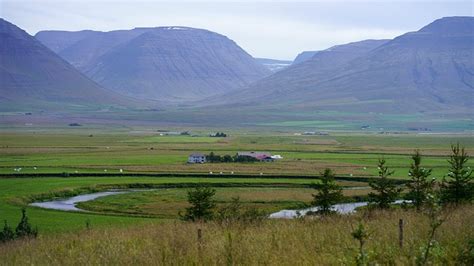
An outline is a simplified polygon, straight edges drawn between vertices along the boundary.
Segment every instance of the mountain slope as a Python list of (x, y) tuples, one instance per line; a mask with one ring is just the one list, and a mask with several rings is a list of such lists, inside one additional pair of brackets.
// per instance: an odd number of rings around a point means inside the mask
[[(323, 76), (334, 71), (339, 67), (358, 57), (360, 57), (372, 50), (387, 42), (387, 40), (365, 40), (363, 41), (350, 43), (342, 45), (338, 45), (319, 52), (310, 59), (300, 63), (292, 65), (285, 69), (266, 78), (252, 84), (249, 88), (231, 93), (221, 98), (219, 97), (214, 98), (215, 102), (256, 102), (263, 103), (269, 101), (269, 97), (289, 97), (284, 95), (286, 91), (296, 88), (301, 87), (316, 81), (319, 76)], [(290, 97), (300, 97), (304, 99), (306, 95), (294, 95)]]
[(474, 17), (451, 17), (441, 19), (434, 22), (416, 32), (407, 33), (366, 52), (350, 58), (338, 56), (333, 57), (329, 52), (326, 59), (318, 53), (310, 60), (290, 67), (267, 78), (236, 94), (226, 96), (222, 99), (243, 99), (241, 103), (265, 105), (288, 105), (288, 106), (342, 111), (377, 112), (434, 112), (471, 111), (474, 106), (474, 77)]
[(92, 64), (96, 63), (98, 58), (113, 48), (138, 36), (143, 33), (153, 29), (151, 28), (136, 28), (131, 30), (120, 30), (105, 32), (87, 30), (74, 32), (62, 31), (40, 31), (35, 36), (38, 40), (55, 52), (78, 69), (83, 72), (87, 70)]
[[(105, 87), (129, 96), (145, 99), (157, 99), (178, 102), (200, 99), (247, 85), (271, 73), (234, 42), (226, 37), (216, 33), (205, 30), (183, 27), (160, 27), (156, 28), (139, 28), (128, 31), (115, 31), (96, 34), (65, 46), (65, 48), (58, 53), (92, 79)], [(45, 44), (57, 42), (51, 40), (54, 36), (50, 35)]]
[(315, 54), (319, 52), (320, 51), (303, 51), (297, 55), (293, 61), (293, 64), (298, 64), (308, 60), (312, 58)]
[(7, 21), (0, 19), (0, 87), (1, 101), (4, 107), (17, 105), (28, 106), (41, 106), (47, 108), (48, 104), (61, 106), (70, 105), (126, 105), (129, 99), (102, 88), (79, 72), (73, 67), (24, 31)]

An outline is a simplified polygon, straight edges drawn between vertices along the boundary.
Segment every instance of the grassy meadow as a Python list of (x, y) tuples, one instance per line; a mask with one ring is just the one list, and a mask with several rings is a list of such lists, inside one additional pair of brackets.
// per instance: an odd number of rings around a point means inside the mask
[[(440, 181), (447, 172), (451, 144), (461, 142), (470, 154), (474, 154), (474, 139), (471, 135), (453, 134), (386, 134), (330, 132), (328, 136), (310, 136), (294, 134), (299, 132), (277, 131), (273, 132), (191, 129), (179, 128), (171, 131), (191, 131), (191, 136), (161, 136), (159, 131), (147, 129), (112, 129), (108, 132), (92, 128), (66, 129), (0, 132), (0, 221), (6, 220), (13, 227), (19, 222), (22, 207), (26, 207), (30, 222), (40, 230), (38, 239), (20, 240), (0, 245), (0, 265), (23, 264), (171, 264), (176, 265), (243, 264), (247, 265), (264, 264), (278, 265), (353, 264), (357, 251), (357, 244), (351, 236), (351, 231), (361, 220), (368, 224), (371, 233), (367, 245), (369, 259), (374, 263), (398, 265), (414, 264), (427, 236), (428, 222), (424, 215), (406, 209), (373, 213), (370, 218), (362, 214), (329, 217), (324, 219), (270, 220), (250, 224), (186, 223), (179, 220), (179, 215), (187, 206), (186, 193), (190, 187), (205, 183), (215, 188), (218, 208), (229, 204), (234, 197), (239, 197), (244, 207), (255, 208), (268, 214), (284, 209), (297, 209), (309, 206), (316, 191), (309, 186), (319, 182), (317, 175), (327, 167), (334, 169), (347, 201), (351, 197), (365, 197), (369, 191), (367, 180), (377, 176), (376, 161), (383, 156), (387, 161), (387, 165), (395, 171), (394, 178), (406, 181), (412, 151), (419, 148), (424, 155), (422, 165), (433, 169), (433, 176)], [(468, 242), (474, 238), (474, 230), (471, 221), (474, 217), (472, 205), (450, 210), (449, 217), (435, 236), (439, 244), (433, 257), (433, 264), (454, 264), (465, 250)], [(282, 155), (285, 159), (270, 163), (222, 163), (191, 165), (186, 163), (189, 154), (195, 152), (227, 154), (233, 155), (239, 151), (264, 151)], [(109, 196), (78, 204), (85, 212), (67, 212), (28, 206), (31, 202), (70, 197), (80, 194), (115, 189), (138, 189), (146, 190)], [(406, 220), (406, 243), (403, 249), (398, 247), (396, 231), (399, 217)], [(207, 135), (212, 131), (224, 131), (230, 137), (217, 139)], [(203, 239), (197, 242), (197, 228), (203, 231)], [(474, 168), (474, 160), (468, 163)], [(85, 229), (88, 223), (93, 229)], [(38, 176), (22, 174), (43, 174)]]
[[(433, 135), (411, 134), (388, 135), (372, 134), (337, 134), (326, 136), (297, 136), (287, 133), (259, 134), (255, 132), (230, 132), (230, 138), (213, 138), (207, 136), (208, 132), (202, 130), (191, 133), (197, 136), (161, 136), (155, 131), (141, 131), (129, 133), (98, 133), (92, 130), (81, 129), (68, 133), (25, 132), (21, 133), (2, 133), (0, 137), (0, 174), (13, 174), (18, 172), (14, 170), (21, 168), (20, 173), (118, 173), (120, 168), (126, 173), (212, 173), (259, 174), (318, 175), (325, 167), (332, 167), (339, 176), (373, 176), (377, 174), (376, 163), (380, 157), (384, 157), (391, 168), (395, 170), (395, 178), (407, 178), (410, 156), (414, 149), (420, 149), (425, 156), (424, 165), (433, 169), (433, 177), (442, 178), (447, 172), (447, 157), (451, 143), (459, 142), (465, 146), (469, 152), (474, 151), (474, 138), (468, 135)], [(189, 153), (198, 152), (208, 153), (212, 151), (222, 155), (226, 154), (233, 155), (240, 151), (266, 151), (284, 156), (283, 160), (272, 163), (228, 163), (193, 165), (186, 164)]]

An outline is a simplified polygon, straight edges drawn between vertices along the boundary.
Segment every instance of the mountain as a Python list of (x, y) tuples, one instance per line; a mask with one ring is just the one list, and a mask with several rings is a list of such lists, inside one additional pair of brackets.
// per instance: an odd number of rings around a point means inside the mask
[(20, 28), (0, 18), (0, 98), (3, 109), (22, 106), (29, 108), (35, 106), (41, 107), (73, 105), (77, 107), (83, 105), (103, 106), (118, 105), (127, 105), (129, 100), (135, 103), (134, 101), (102, 88), (79, 72), (73, 67)]
[[(103, 86), (125, 95), (145, 99), (157, 99), (180, 103), (186, 101), (197, 100), (220, 93), (224, 93), (249, 84), (270, 74), (269, 70), (260, 64), (233, 41), (222, 35), (210, 31), (186, 27), (174, 27), (140, 28), (108, 32), (94, 32), (83, 38), (78, 37), (76, 42), (56, 46), (62, 49), (57, 53), (74, 65), (89, 77)], [(66, 36), (64, 32), (41, 32), (36, 35), (46, 46), (57, 43)], [(85, 36), (84, 32), (77, 32), (78, 35)]]
[[(290, 94), (291, 89), (309, 84), (313, 82), (317, 82), (317, 78), (337, 70), (341, 66), (356, 58), (366, 54), (370, 51), (386, 43), (388, 40), (365, 40), (363, 41), (334, 46), (314, 54), (312, 58), (298, 64), (293, 64), (285, 69), (268, 77), (254, 83), (246, 89), (234, 92), (224, 95), (223, 100), (219, 97), (215, 98), (216, 102), (248, 102), (257, 101), (263, 103), (269, 100), (269, 97), (278, 97), (283, 95), (287, 90)], [(300, 97), (304, 99), (307, 95), (293, 95), (290, 97)], [(260, 99), (257, 98), (264, 97)]]
[(333, 47), (323, 52), (319, 52), (306, 62), (294, 65), (254, 84), (244, 90), (221, 98), (219, 103), (226, 99), (239, 99), (240, 104), (267, 106), (274, 105), (285, 106), (285, 108), (298, 107), (316, 110), (320, 109), (340, 111), (406, 113), (411, 112), (472, 112), (474, 105), (474, 17), (448, 17), (437, 20), (417, 31), (404, 34), (390, 41), (368, 41)]
[(138, 36), (154, 28), (136, 28), (131, 30), (119, 30), (106, 32), (87, 30), (74, 32), (64, 31), (40, 31), (35, 36), (38, 40), (55, 52), (78, 69), (84, 72), (92, 65), (97, 62), (98, 58), (113, 48)]
[(308, 60), (312, 58), (315, 54), (319, 52), (320, 51), (304, 51), (302, 52), (296, 56), (297, 57), (293, 60), (293, 64), (298, 64)]
[(280, 60), (264, 58), (256, 58), (257, 62), (258, 62), (266, 67), (272, 72), (277, 72), (284, 69), (293, 63), (289, 60)]

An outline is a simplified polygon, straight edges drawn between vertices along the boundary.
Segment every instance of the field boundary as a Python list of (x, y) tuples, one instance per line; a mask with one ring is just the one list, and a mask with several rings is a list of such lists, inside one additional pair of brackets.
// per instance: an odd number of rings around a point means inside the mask
[[(246, 179), (251, 178), (278, 179), (320, 179), (321, 176), (317, 175), (278, 175), (270, 174), (264, 175), (242, 174), (214, 174), (192, 173), (28, 173), (24, 174), (0, 174), (0, 179), (7, 178), (36, 178), (59, 177), (63, 178), (86, 177), (126, 177), (124, 176), (133, 177), (160, 177), (193, 178), (242, 178)], [(343, 181), (368, 182), (378, 179), (378, 177), (373, 177), (355, 176), (351, 177), (343, 176), (336, 176), (335, 179)], [(398, 184), (403, 184), (408, 182), (410, 180), (402, 179), (397, 179), (393, 179)]]

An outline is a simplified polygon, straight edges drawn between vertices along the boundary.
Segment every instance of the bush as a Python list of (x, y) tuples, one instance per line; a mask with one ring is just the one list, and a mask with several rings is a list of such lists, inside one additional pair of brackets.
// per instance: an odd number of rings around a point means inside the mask
[(193, 190), (188, 191), (187, 195), (188, 201), (191, 205), (190, 207), (186, 208), (186, 212), (182, 218), (187, 221), (206, 221), (211, 220), (214, 216), (214, 209), (216, 206), (215, 202), (213, 198), (215, 196), (216, 190), (209, 187), (197, 187)]
[(38, 232), (37, 228), (33, 229), (28, 220), (25, 209), (22, 209), (22, 217), (14, 232), (13, 230), (8, 224), (6, 220), (4, 221), (4, 225), (3, 229), (0, 233), (0, 243), (2, 243), (14, 240), (20, 238), (31, 237), (36, 238), (38, 234)]
[(6, 220), (4, 222), (4, 227), (2, 232), (0, 232), (0, 242), (7, 242), (15, 239), (15, 234), (13, 230), (8, 224)]
[(230, 223), (237, 222), (250, 223), (254, 223), (262, 221), (267, 217), (266, 213), (255, 208), (243, 208), (242, 204), (239, 197), (235, 197), (237, 198), (232, 198), (232, 201), (227, 205), (219, 209), (215, 217), (216, 220), (221, 223)]
[(16, 236), (17, 238), (28, 237), (36, 237), (38, 233), (37, 229), (33, 229), (28, 220), (28, 218), (26, 214), (26, 210), (24, 209), (22, 209), (22, 217), (20, 222), (18, 225), (15, 230)]

